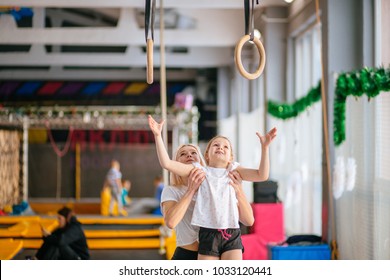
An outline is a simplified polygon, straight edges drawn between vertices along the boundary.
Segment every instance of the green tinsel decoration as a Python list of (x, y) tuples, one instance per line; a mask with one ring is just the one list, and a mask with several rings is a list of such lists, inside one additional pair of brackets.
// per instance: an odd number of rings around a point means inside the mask
[(277, 118), (286, 119), (297, 116), (304, 111), (310, 106), (315, 103), (321, 99), (321, 82), (314, 88), (310, 89), (309, 93), (306, 96), (302, 97), (292, 104), (291, 105), (287, 104), (270, 101), (268, 101), (268, 113)]
[(346, 100), (349, 95), (355, 96), (355, 98), (362, 96), (364, 93), (370, 99), (375, 97), (382, 91), (390, 91), (390, 69), (378, 68), (363, 68), (362, 70), (346, 73), (341, 73), (338, 78), (336, 84), (334, 104), (334, 131), (333, 138), (336, 146), (340, 145), (345, 139), (345, 114)]
[[(336, 146), (340, 145), (345, 139), (345, 133), (346, 101), (347, 97), (351, 95), (356, 98), (361, 97), (364, 93), (369, 99), (376, 97), (382, 91), (390, 91), (390, 68), (364, 68), (357, 71), (342, 73), (338, 76), (336, 83), (334, 103), (334, 131), (333, 138)], [(311, 89), (307, 95), (299, 99), (291, 105), (287, 104), (270, 101), (268, 101), (268, 113), (277, 118), (284, 119), (295, 117), (304, 111), (310, 106), (321, 99), (321, 82), (319, 82), (318, 86)]]

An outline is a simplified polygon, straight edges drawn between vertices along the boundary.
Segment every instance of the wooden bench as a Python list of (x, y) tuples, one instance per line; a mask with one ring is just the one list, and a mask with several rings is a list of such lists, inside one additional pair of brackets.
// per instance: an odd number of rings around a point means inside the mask
[(65, 206), (70, 208), (78, 215), (90, 214), (91, 215), (96, 215), (100, 214), (101, 210), (101, 206), (100, 202), (74, 201), (67, 201), (62, 203), (56, 202), (30, 202), (30, 206), (33, 211), (41, 215), (49, 215), (56, 214), (58, 210)]
[(0, 219), (0, 224), (7, 224), (12, 225), (7, 228), (0, 228), (0, 238), (8, 238), (6, 237), (15, 238), (42, 238), (41, 229), (41, 225), (49, 231), (53, 231), (58, 225), (56, 218), (42, 218), (38, 216), (2, 216)]
[[(98, 249), (157, 249), (161, 251), (166, 251), (167, 259), (171, 258), (176, 247), (175, 242), (176, 238), (173, 231), (171, 236), (164, 236), (159, 228), (164, 225), (164, 221), (162, 217), (158, 216), (148, 216), (146, 215), (138, 218), (132, 217), (125, 217), (107, 218), (99, 216), (93, 217), (88, 217), (78, 216), (78, 220), (85, 227), (84, 231), (86, 236), (88, 245), (91, 250)], [(38, 249), (42, 244), (41, 224), (49, 231), (53, 231), (58, 225), (56, 217), (24, 216), (8, 216), (0, 218), (0, 224), (6, 224), (11, 226), (0, 229), (0, 238), (14, 239), (16, 241), (22, 241), (22, 247), (28, 249)], [(120, 229), (115, 228), (115, 226), (124, 227)], [(96, 225), (96, 229), (92, 228)]]
[(5, 239), (0, 239), (0, 260), (10, 260), (14, 258), (14, 256), (18, 254), (23, 247), (23, 241), (21, 240), (15, 240), (11, 238), (3, 238)]
[(158, 229), (148, 229), (146, 230), (84, 230), (85, 234), (88, 239), (97, 238), (126, 238), (145, 237), (159, 237), (160, 235), (160, 230)]
[(22, 237), (26, 234), (28, 230), (28, 226), (27, 223), (23, 222), (19, 222), (10, 226), (7, 228), (1, 228), (0, 231), (0, 238), (7, 238)]
[(166, 252), (167, 259), (171, 258), (176, 247), (176, 237), (173, 231), (171, 236), (163, 236), (159, 228), (165, 224), (162, 216), (152, 216), (146, 215), (139, 217), (118, 217), (106, 218), (80, 217), (79, 220), (84, 226), (90, 225), (97, 225), (110, 227), (110, 225), (123, 225), (137, 227), (133, 229), (85, 229), (85, 233), (87, 238), (87, 242), (90, 249), (156, 249)]
[(113, 217), (107, 218), (99, 216), (97, 217), (87, 217), (79, 216), (78, 219), (82, 224), (101, 224), (108, 225), (112, 224), (135, 225), (149, 225), (153, 224), (157, 225), (161, 225), (165, 222), (164, 221), (163, 217), (158, 216), (144, 215), (143, 216), (135, 217)]

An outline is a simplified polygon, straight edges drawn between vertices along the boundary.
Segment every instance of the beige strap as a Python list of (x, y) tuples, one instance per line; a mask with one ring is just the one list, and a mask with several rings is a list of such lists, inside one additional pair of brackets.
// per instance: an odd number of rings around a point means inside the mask
[(153, 82), (153, 41), (150, 37), (147, 41), (147, 68), (146, 66), (147, 74), (147, 82), (148, 84), (152, 84)]
[(237, 44), (235, 50), (235, 63), (238, 69), (238, 70), (242, 76), (250, 80), (252, 80), (258, 78), (262, 73), (264, 69), (266, 60), (266, 57), (264, 48), (260, 40), (256, 37), (253, 38), (253, 42), (254, 42), (258, 50), (259, 54), (259, 62), (258, 69), (253, 73), (248, 73), (245, 69), (242, 63), (241, 56), (242, 48), (246, 42), (250, 41), (250, 35), (244, 35)]

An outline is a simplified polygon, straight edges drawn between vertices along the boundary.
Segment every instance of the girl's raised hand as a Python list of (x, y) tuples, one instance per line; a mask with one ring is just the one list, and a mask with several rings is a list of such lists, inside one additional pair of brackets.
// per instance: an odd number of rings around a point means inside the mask
[(266, 135), (262, 135), (258, 132), (256, 132), (256, 133), (260, 140), (262, 146), (264, 147), (268, 147), (272, 141), (273, 141), (277, 134), (277, 130), (275, 127), (271, 129)]
[(148, 120), (150, 128), (154, 135), (157, 136), (161, 135), (162, 130), (165, 120), (162, 120), (161, 123), (156, 122), (151, 115), (148, 115)]

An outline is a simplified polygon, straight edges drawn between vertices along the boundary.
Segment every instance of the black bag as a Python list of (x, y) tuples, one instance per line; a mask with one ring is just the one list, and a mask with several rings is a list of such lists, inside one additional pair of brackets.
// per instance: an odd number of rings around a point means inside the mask
[(307, 234), (305, 235), (295, 235), (288, 237), (284, 243), (284, 244), (293, 245), (312, 245), (316, 244), (323, 243), (322, 238), (321, 236)]
[(280, 202), (280, 201), (277, 195), (278, 186), (277, 182), (270, 180), (269, 181), (259, 182), (255, 182), (253, 185), (254, 200), (253, 198), (254, 203), (275, 203)]

